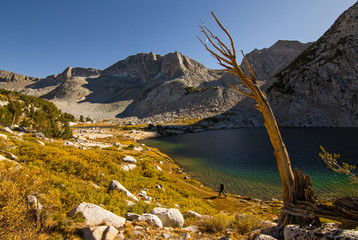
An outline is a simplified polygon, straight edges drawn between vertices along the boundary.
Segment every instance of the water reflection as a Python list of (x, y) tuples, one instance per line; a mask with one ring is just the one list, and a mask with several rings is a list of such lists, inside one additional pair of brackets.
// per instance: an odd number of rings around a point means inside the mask
[[(225, 182), (228, 192), (262, 198), (281, 198), (281, 182), (271, 144), (264, 128), (242, 128), (244, 129), (210, 131), (190, 134), (146, 140), (145, 143), (150, 146), (156, 147), (170, 156), (181, 166), (187, 169), (188, 173), (209, 187), (216, 189), (219, 182)], [(357, 166), (358, 152), (358, 128), (282, 128), (281, 132), (291, 158), (291, 163), (293, 168), (297, 167), (312, 177), (314, 187), (319, 197), (324, 198), (338, 197), (344, 195), (358, 195), (358, 184), (352, 185), (346, 177), (338, 174), (327, 168), (318, 155), (322, 144), (328, 152), (341, 153), (341, 159)]]

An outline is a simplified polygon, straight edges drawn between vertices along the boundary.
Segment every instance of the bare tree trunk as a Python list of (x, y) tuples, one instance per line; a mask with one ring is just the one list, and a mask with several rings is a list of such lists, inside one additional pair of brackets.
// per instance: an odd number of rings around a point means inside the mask
[(272, 144), (274, 148), (274, 154), (276, 158), (278, 170), (279, 170), (282, 183), (283, 193), (283, 199), (284, 203), (292, 202), (294, 199), (294, 176), (293, 174), (289, 156), (285, 145), (283, 141), (275, 118), (271, 108), (265, 95), (258, 88), (260, 98), (256, 99), (258, 103), (257, 109), (261, 112), (265, 120), (264, 124), (266, 128)]
[(284, 203), (292, 202), (294, 198), (294, 178), (288, 153), (284, 144), (273, 113), (265, 94), (260, 89), (258, 85), (252, 69), (246, 60), (245, 56), (243, 55), (251, 76), (245, 75), (237, 63), (236, 58), (236, 53), (233, 41), (230, 35), (213, 13), (212, 13), (217, 23), (226, 34), (230, 40), (231, 44), (231, 50), (204, 25), (200, 27), (203, 33), (204, 33), (208, 40), (215, 50), (211, 50), (199, 37), (199, 39), (210, 53), (219, 61), (220, 65), (224, 67), (231, 73), (237, 75), (250, 91), (251, 93), (244, 92), (238, 89), (234, 86), (230, 84), (236, 91), (254, 99), (257, 103), (255, 106), (262, 114), (265, 120), (264, 124), (266, 128), (275, 151), (274, 154), (277, 160), (277, 164), (281, 177), (283, 189), (283, 199)]
[[(280, 173), (283, 189), (283, 196), (284, 206), (281, 212), (279, 231), (287, 224), (298, 224), (302, 225), (311, 224), (320, 224), (318, 217), (332, 217), (337, 220), (343, 220), (345, 215), (348, 218), (347, 223), (352, 224), (358, 224), (358, 200), (354, 199), (344, 199), (336, 202), (334, 206), (317, 205), (310, 177), (295, 169), (294, 175), (293, 173), (288, 153), (282, 138), (275, 118), (266, 96), (260, 89), (258, 85), (254, 74), (252, 68), (247, 61), (245, 55), (242, 53), (247, 66), (250, 72), (250, 76), (243, 73), (236, 60), (236, 53), (233, 41), (230, 35), (213, 13), (212, 14), (217, 23), (230, 40), (231, 48), (228, 47), (204, 25), (200, 26), (207, 39), (206, 43), (199, 39), (205, 47), (218, 61), (220, 65), (226, 68), (228, 72), (237, 75), (250, 91), (242, 91), (229, 83), (231, 87), (240, 93), (255, 100), (257, 103), (255, 106), (262, 114), (265, 120), (264, 124), (269, 135), (277, 162), (278, 169)], [(213, 48), (211, 50), (207, 44), (209, 42)], [(348, 212), (350, 207), (354, 212)]]

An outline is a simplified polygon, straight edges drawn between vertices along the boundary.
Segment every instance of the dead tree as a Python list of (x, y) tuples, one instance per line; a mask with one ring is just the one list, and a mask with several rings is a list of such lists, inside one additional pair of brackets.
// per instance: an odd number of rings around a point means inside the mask
[(283, 189), (283, 195), (284, 207), (282, 208), (280, 220), (280, 229), (288, 224), (297, 224), (304, 225), (313, 223), (319, 224), (319, 217), (327, 218), (337, 220), (352, 226), (358, 226), (358, 199), (348, 197), (337, 199), (332, 206), (318, 204), (315, 198), (310, 177), (304, 174), (296, 168), (293, 174), (288, 153), (282, 138), (275, 118), (265, 93), (261, 91), (255, 77), (253, 70), (242, 51), (241, 50), (245, 62), (250, 72), (250, 76), (246, 75), (237, 64), (235, 47), (232, 39), (229, 33), (222, 25), (215, 15), (212, 13), (218, 25), (226, 35), (231, 43), (229, 48), (203, 24), (200, 27), (202, 32), (207, 38), (206, 44), (198, 37), (201, 42), (210, 53), (218, 60), (219, 64), (232, 74), (237, 75), (245, 85), (249, 91), (242, 91), (231, 84), (229, 85), (238, 92), (256, 101), (255, 107), (261, 112), (265, 120), (264, 124), (270, 137), (281, 178)]
[[(259, 87), (252, 68), (241, 50), (245, 62), (250, 72), (250, 76), (246, 75), (239, 66), (236, 60), (236, 52), (233, 40), (228, 32), (213, 13), (211, 13), (222, 30), (228, 38), (231, 46), (228, 47), (216, 36), (204, 24), (200, 26), (202, 33), (206, 36), (207, 40), (206, 43), (198, 37), (201, 42), (209, 53), (218, 60), (219, 64), (232, 74), (238, 76), (248, 89), (248, 92), (242, 91), (231, 84), (229, 85), (238, 92), (256, 101), (255, 108), (261, 112), (265, 120), (264, 125), (266, 128), (270, 138), (270, 140), (274, 149), (274, 154), (277, 160), (277, 164), (282, 182), (283, 192), (283, 200), (285, 205), (292, 204), (299, 200), (313, 199), (312, 183), (308, 176), (306, 177), (300, 178), (300, 180), (295, 182), (295, 178), (292, 170), (289, 156), (287, 150), (280, 133), (275, 117), (265, 94)], [(283, 225), (290, 223), (302, 222), (302, 219), (296, 219), (297, 217), (293, 215), (282, 214), (281, 221)], [(314, 219), (309, 218), (306, 220), (312, 222)]]

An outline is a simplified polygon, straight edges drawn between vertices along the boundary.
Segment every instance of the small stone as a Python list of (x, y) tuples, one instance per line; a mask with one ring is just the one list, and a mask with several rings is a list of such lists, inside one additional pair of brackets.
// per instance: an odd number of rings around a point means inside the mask
[(119, 231), (115, 228), (111, 226), (98, 226), (94, 227), (86, 227), (81, 229), (81, 230), (83, 234), (83, 239), (86, 240), (113, 240), (117, 235)]

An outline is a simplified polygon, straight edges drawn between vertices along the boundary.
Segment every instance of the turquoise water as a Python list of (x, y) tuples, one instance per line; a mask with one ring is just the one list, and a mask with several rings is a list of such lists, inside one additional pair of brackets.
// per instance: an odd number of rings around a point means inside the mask
[[(217, 190), (220, 181), (225, 183), (227, 192), (266, 199), (275, 198), (281, 198), (282, 194), (281, 180), (277, 168), (276, 160), (273, 154), (273, 150), (267, 134), (265, 128), (244, 128), (242, 129), (209, 131), (205, 132), (180, 135), (146, 140), (145, 144), (159, 149), (170, 156), (175, 162), (186, 170), (188, 174), (205, 185)], [(320, 151), (320, 144), (329, 152), (340, 154), (343, 161), (358, 165), (358, 128), (282, 128), (281, 133), (289, 153), (293, 169), (297, 167), (312, 178), (314, 188), (318, 197), (323, 198), (329, 198), (347, 195), (358, 195), (358, 184), (350, 184), (349, 179), (345, 176), (338, 174), (327, 168), (318, 155)]]

